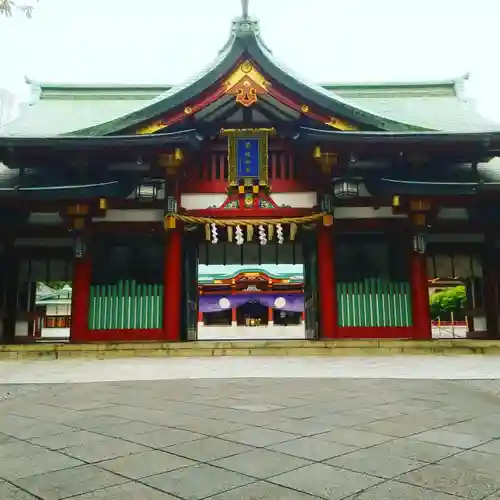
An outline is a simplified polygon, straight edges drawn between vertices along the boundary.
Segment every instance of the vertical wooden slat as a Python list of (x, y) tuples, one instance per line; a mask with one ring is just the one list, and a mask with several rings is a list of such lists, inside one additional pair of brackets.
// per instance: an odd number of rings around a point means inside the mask
[(136, 284), (135, 280), (131, 280), (130, 289), (131, 302), (130, 305), (130, 324), (128, 327), (129, 329), (133, 329), (137, 327), (137, 307)]
[(89, 329), (95, 329), (94, 327), (95, 315), (95, 286), (91, 286), (89, 291), (90, 295), (90, 305), (89, 310), (88, 325)]
[(125, 280), (123, 290), (124, 297), (123, 316), (123, 328), (127, 330), (130, 326), (130, 284), (129, 280)]
[(360, 309), (359, 296), (358, 283), (353, 283), (353, 326), (359, 326), (360, 322)]

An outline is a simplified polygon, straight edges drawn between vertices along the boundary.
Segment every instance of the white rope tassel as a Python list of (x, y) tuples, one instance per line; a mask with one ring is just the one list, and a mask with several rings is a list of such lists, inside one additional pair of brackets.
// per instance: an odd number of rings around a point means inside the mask
[(284, 242), (283, 228), (281, 224), (278, 223), (276, 226), (276, 233), (277, 239), (279, 244), (283, 244)]
[(264, 226), (261, 224), (258, 229), (259, 229), (259, 240), (261, 245), (266, 245), (268, 240), (267, 239), (266, 232)]
[(211, 226), (212, 241), (210, 242), (213, 244), (217, 244), (218, 242), (218, 231), (217, 227), (215, 223), (212, 223)]
[(235, 236), (236, 244), (239, 245), (243, 245), (244, 241), (243, 231), (240, 225), (237, 225), (236, 228), (235, 232)]

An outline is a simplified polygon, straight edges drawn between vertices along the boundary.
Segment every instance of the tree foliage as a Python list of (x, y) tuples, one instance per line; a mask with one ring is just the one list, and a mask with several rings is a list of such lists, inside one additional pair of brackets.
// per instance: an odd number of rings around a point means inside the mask
[(434, 293), (430, 298), (430, 306), (431, 316), (434, 318), (441, 317), (441, 318), (450, 316), (451, 313), (458, 314), (465, 308), (466, 298), (466, 289), (464, 285), (458, 285), (460, 286), (453, 287)]
[(34, 9), (33, 5), (26, 4), (18, 2), (14, 0), (0, 0), (0, 16), (12, 17), (15, 11), (19, 11), (23, 12), (26, 17), (31, 18)]

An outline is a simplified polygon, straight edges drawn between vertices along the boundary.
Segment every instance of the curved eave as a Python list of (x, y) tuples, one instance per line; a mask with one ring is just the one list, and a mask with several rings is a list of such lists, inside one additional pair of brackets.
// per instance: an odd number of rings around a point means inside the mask
[[(330, 91), (309, 84), (294, 76), (275, 61), (263, 43), (258, 33), (258, 22), (255, 21), (255, 29), (248, 32), (240, 32), (236, 29), (220, 54), (219, 58), (206, 70), (199, 76), (186, 84), (171, 88), (148, 105), (140, 109), (121, 117), (96, 126), (90, 127), (66, 135), (107, 135), (134, 128), (143, 123), (170, 112), (184, 105), (194, 98), (217, 84), (223, 76), (230, 72), (243, 57), (254, 60), (258, 67), (272, 79), (294, 94), (301, 96), (304, 100), (319, 107), (326, 113), (339, 117), (371, 129), (380, 130), (406, 131), (413, 130), (429, 130), (422, 127), (404, 123), (380, 116), (352, 105)], [(246, 21), (241, 18), (236, 24)]]
[(113, 181), (100, 183), (81, 185), (49, 186), (33, 186), (24, 188), (10, 187), (2, 187), (0, 184), (0, 199), (29, 200), (53, 200), (76, 199), (93, 199), (102, 197), (111, 198), (122, 198), (128, 196), (133, 190), (136, 184), (121, 182), (123, 181)]
[(217, 83), (223, 75), (231, 70), (235, 63), (244, 54), (244, 46), (237, 38), (233, 36), (226, 49), (213, 64), (198, 77), (189, 83), (177, 87), (175, 86), (159, 96), (150, 104), (138, 110), (113, 120), (91, 127), (66, 134), (66, 136), (84, 135), (95, 136), (101, 136), (115, 133), (132, 128), (142, 123), (169, 112), (189, 101)]
[(247, 50), (249, 54), (256, 62), (262, 70), (286, 88), (318, 106), (326, 111), (345, 119), (379, 130), (397, 131), (431, 130), (409, 124), (403, 123), (373, 114), (365, 110), (356, 107), (348, 103), (339, 96), (335, 96), (332, 92), (328, 92), (320, 87), (316, 88), (301, 81), (283, 69), (274, 61), (269, 53), (262, 45), (257, 37), (250, 37), (247, 43)]
[(500, 183), (493, 182), (489, 183), (481, 182), (443, 182), (421, 181), (413, 181), (385, 178), (367, 183), (367, 189), (372, 193), (378, 195), (401, 195), (434, 196), (469, 196), (476, 195), (482, 192), (495, 191), (500, 191)]
[(195, 129), (190, 129), (179, 132), (140, 136), (136, 135), (104, 136), (86, 136), (82, 135), (76, 136), (27, 137), (0, 137), (0, 153), (7, 150), (24, 149), (50, 150), (55, 149), (60, 151), (85, 150), (98, 150), (104, 148), (122, 149), (147, 148), (159, 148), (170, 145), (181, 144), (194, 144), (197, 142)]
[(333, 142), (337, 144), (346, 144), (358, 142), (377, 144), (396, 144), (400, 145), (409, 144), (454, 144), (458, 143), (465, 144), (477, 145), (487, 149), (500, 149), (500, 132), (483, 132), (461, 133), (453, 133), (430, 131), (398, 131), (400, 132), (390, 131), (356, 132), (322, 130), (308, 127), (300, 127), (300, 139), (312, 142)]

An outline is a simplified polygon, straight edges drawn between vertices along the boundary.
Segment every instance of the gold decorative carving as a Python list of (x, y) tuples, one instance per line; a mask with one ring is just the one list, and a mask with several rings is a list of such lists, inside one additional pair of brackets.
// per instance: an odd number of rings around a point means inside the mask
[(346, 131), (356, 131), (357, 127), (341, 119), (336, 117), (331, 116), (327, 119), (330, 121), (326, 121), (325, 124), (337, 130)]
[(304, 105), (301, 106), (301, 112), (304, 113), (308, 113), (309, 111), (309, 106), (304, 104)]
[(139, 135), (143, 135), (152, 134), (166, 127), (166, 123), (162, 120), (158, 120), (156, 121), (148, 124), (141, 128), (137, 129), (136, 133)]
[(267, 89), (270, 84), (265, 79), (261, 73), (255, 68), (251, 61), (245, 59), (238, 67), (228, 78), (224, 83), (226, 93), (236, 95), (236, 102), (246, 107), (248, 107), (256, 103), (258, 99), (258, 95), (267, 92)]
[(190, 106), (186, 106), (184, 109), (184, 113), (187, 115), (191, 114), (192, 112), (192, 108)]

